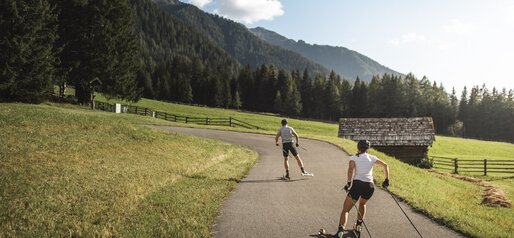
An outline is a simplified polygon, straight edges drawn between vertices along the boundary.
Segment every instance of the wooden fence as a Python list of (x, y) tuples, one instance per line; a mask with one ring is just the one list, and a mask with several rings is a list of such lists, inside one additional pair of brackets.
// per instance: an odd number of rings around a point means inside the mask
[(449, 170), (456, 174), (463, 173), (482, 173), (485, 177), (489, 173), (514, 173), (514, 160), (490, 160), (486, 159), (482, 160), (478, 160), (462, 159), (445, 157), (435, 156), (431, 156), (430, 159), (432, 162), (434, 168), (441, 170)]
[[(249, 129), (260, 129), (258, 126), (242, 121), (232, 117), (226, 118), (193, 117), (171, 114), (166, 112), (154, 111), (153, 109), (142, 107), (127, 105), (122, 105), (121, 107), (123, 113), (128, 113), (140, 115), (145, 116), (152, 116), (156, 118), (163, 119), (169, 121), (187, 123), (198, 124), (203, 125), (224, 126), (237, 127), (241, 127)], [(96, 101), (96, 108), (99, 110), (114, 112), (115, 105)]]

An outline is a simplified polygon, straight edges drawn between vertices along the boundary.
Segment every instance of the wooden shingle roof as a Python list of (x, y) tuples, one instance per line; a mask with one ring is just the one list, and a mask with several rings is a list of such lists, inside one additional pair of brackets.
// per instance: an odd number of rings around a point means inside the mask
[(435, 133), (432, 118), (428, 117), (421, 117), (419, 118), (341, 118), (339, 125), (339, 132), (338, 136), (344, 138), (356, 141), (359, 140), (369, 140), (372, 146), (431, 146), (435, 138)]

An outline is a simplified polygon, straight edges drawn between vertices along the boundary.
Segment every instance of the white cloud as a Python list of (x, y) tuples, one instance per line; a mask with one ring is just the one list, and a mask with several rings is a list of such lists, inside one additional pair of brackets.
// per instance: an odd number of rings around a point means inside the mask
[(476, 27), (473, 24), (469, 23), (465, 23), (458, 19), (454, 19), (448, 24), (443, 26), (443, 29), (448, 32), (453, 33), (468, 33), (474, 31)]
[(514, 24), (514, 5), (510, 5), (512, 6), (507, 7), (504, 12), (504, 21), (509, 24)]
[(412, 33), (407, 33), (402, 35), (398, 38), (395, 38), (389, 41), (393, 45), (398, 46), (402, 44), (409, 43), (417, 43), (424, 42), (426, 41), (426, 37), (424, 35), (416, 33), (410, 32)]
[(447, 50), (451, 48), (451, 46), (449, 42), (441, 40), (440, 40), (435, 43), (437, 44), (435, 44), (438, 49), (443, 50)]
[(189, 0), (190, 3), (200, 8), (201, 8), (208, 4), (212, 2), (212, 0)]
[(283, 15), (284, 13), (282, 3), (278, 0), (218, 0), (218, 8), (214, 10), (216, 13), (231, 19), (249, 24), (262, 20), (272, 20), (274, 17)]

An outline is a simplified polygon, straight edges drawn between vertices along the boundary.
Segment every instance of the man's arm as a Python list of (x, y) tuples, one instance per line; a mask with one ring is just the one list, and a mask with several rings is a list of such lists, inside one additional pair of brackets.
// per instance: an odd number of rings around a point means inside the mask
[(296, 145), (298, 148), (299, 144), (299, 137), (297, 133), (293, 130), (292, 132), (296, 139)]
[(276, 135), (275, 140), (277, 147), (279, 145), (278, 142), (278, 140), (280, 136), (280, 132), (279, 131)]

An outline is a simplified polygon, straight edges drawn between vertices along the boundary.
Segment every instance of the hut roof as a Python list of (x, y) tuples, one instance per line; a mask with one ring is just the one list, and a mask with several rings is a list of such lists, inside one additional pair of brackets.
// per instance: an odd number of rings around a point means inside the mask
[(418, 118), (341, 118), (339, 125), (339, 137), (356, 141), (359, 140), (369, 140), (373, 146), (427, 146), (431, 145), (435, 139), (435, 133), (432, 118), (428, 117), (422, 117)]

